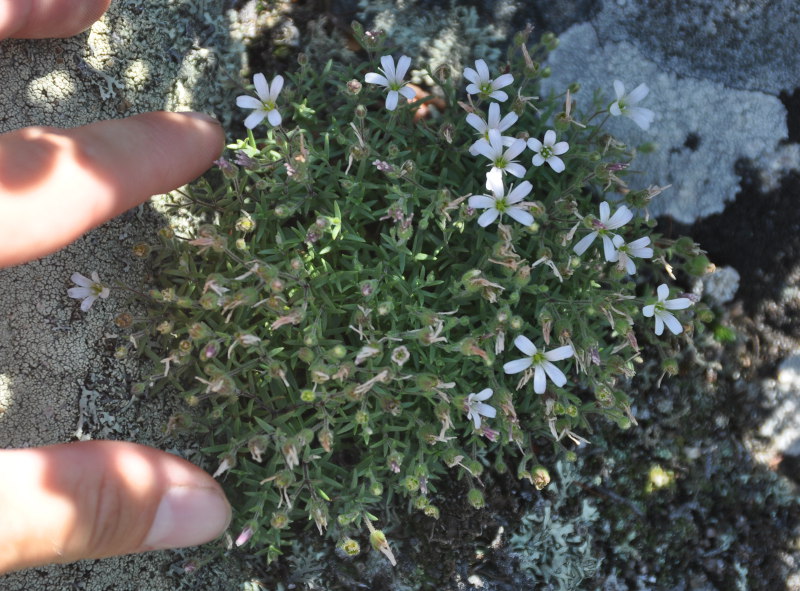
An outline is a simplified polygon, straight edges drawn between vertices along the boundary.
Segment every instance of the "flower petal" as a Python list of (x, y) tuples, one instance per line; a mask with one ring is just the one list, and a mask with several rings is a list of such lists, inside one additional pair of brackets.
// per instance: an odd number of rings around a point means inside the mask
[(483, 134), (488, 130), (489, 126), (481, 117), (474, 113), (469, 113), (466, 117), (466, 122), (478, 132), (478, 133)]
[[(504, 156), (507, 160), (511, 160), (518, 156), (521, 152), (525, 150), (526, 146), (525, 140), (519, 138), (514, 141), (515, 142), (504, 151)], [(490, 134), (494, 131), (497, 133), (498, 142), (502, 147), (502, 141), (499, 130), (490, 130)]]
[(546, 375), (544, 370), (541, 365), (540, 365), (535, 368), (534, 375), (534, 392), (538, 394), (543, 394), (546, 389)]
[(532, 161), (532, 165), (538, 167), (544, 164), (545, 163), (545, 159), (538, 153), (533, 156)]
[(639, 102), (645, 98), (648, 94), (649, 90), (648, 86), (644, 82), (638, 86), (628, 95), (628, 99), (630, 104), (634, 104)]
[(499, 211), (495, 208), (491, 208), (484, 212), (478, 219), (478, 224), (482, 227), (486, 227), (496, 220), (499, 215)]
[(610, 207), (609, 203), (606, 200), (599, 205), (600, 220), (603, 224), (607, 226), (609, 221)]
[(257, 109), (262, 106), (262, 102), (258, 99), (254, 97), (247, 95), (241, 95), (236, 98), (236, 105), (241, 108), (252, 109)]
[(500, 111), (498, 103), (491, 103), (489, 107), (488, 112), (487, 122), (489, 127), (499, 128), (500, 124)]
[(377, 84), (383, 86), (387, 86), (388, 88), (389, 83), (387, 79), (382, 75), (376, 73), (370, 72), (365, 75), (365, 82), (373, 84)]
[(569, 144), (565, 141), (555, 143), (552, 148), (553, 154), (558, 155), (562, 155), (569, 150)]
[(549, 158), (548, 157), (547, 162), (556, 173), (560, 173), (565, 170), (565, 166), (562, 160), (556, 156), (553, 156)]
[(468, 84), (466, 87), (466, 92), (469, 94), (478, 94), (480, 91), (479, 85), (473, 83), (472, 84)]
[(566, 383), (567, 379), (564, 373), (556, 366), (552, 363), (548, 361), (543, 361), (541, 365), (547, 375), (555, 385), (559, 387), (563, 387)]
[(486, 63), (484, 59), (479, 59), (475, 61), (475, 68), (481, 82), (485, 82), (490, 80), (490, 74)]
[(490, 398), (493, 394), (493, 390), (490, 388), (485, 388), (479, 392), (474, 395), (474, 399), (480, 401), (484, 401)]
[(490, 93), (489, 97), (497, 101), (501, 102), (505, 102), (508, 98), (508, 97), (507, 93), (501, 90), (496, 90), (491, 93)]
[(616, 262), (618, 259), (618, 254), (616, 249), (613, 244), (611, 239), (607, 236), (603, 234), (602, 238), (604, 250), (604, 257), (607, 262)]
[(81, 302), (80, 309), (85, 312), (89, 310), (96, 299), (96, 296), (92, 295), (90, 295), (87, 297)]
[(399, 97), (399, 93), (394, 90), (390, 90), (387, 95), (385, 103), (385, 108), (390, 111), (395, 110), (397, 106)]
[(73, 287), (68, 289), (67, 293), (70, 298), (78, 299), (82, 299), (90, 296), (92, 292), (90, 287), (86, 286), (80, 286), (78, 287)]
[(505, 213), (518, 222), (526, 226), (531, 225), (534, 221), (534, 217), (528, 212), (519, 208), (515, 207), (510, 207), (506, 209)]
[(692, 305), (692, 301), (687, 298), (674, 298), (676, 299), (668, 300), (664, 301), (664, 305), (665, 309), (670, 310), (676, 310), (685, 309)]
[(94, 283), (93, 280), (77, 272), (72, 274), (70, 278), (72, 282), (82, 287), (90, 287)]
[(657, 289), (658, 301), (662, 302), (666, 300), (669, 295), (669, 287), (665, 284), (660, 284)]
[(520, 335), (515, 338), (514, 343), (515, 347), (519, 350), (526, 355), (531, 356), (535, 355), (537, 352), (537, 348), (532, 341), (523, 335)]
[(655, 115), (651, 110), (640, 107), (629, 108), (628, 115), (642, 130), (648, 130), (651, 124), (654, 119)]
[(284, 84), (284, 78), (280, 75), (276, 75), (273, 79), (270, 85), (269, 92), (269, 100), (273, 102), (277, 100), (278, 96), (282, 89)]
[(267, 115), (266, 111), (260, 110), (256, 110), (247, 117), (244, 122), (245, 127), (249, 129), (253, 129), (262, 122)]
[(569, 345), (565, 345), (555, 349), (545, 352), (545, 358), (550, 361), (558, 361), (572, 357), (574, 353), (573, 347)]
[(468, 203), (469, 206), (475, 209), (484, 209), (488, 208), (495, 207), (496, 203), (495, 199), (487, 195), (474, 195), (469, 198)]
[(605, 224), (608, 229), (616, 229), (628, 223), (633, 218), (633, 214), (627, 206), (623, 205), (619, 207), (611, 218), (608, 220), (608, 203), (604, 202), (601, 206), (601, 218), (602, 214), (603, 205), (606, 205), (606, 215)]
[(510, 163), (505, 166), (505, 171), (514, 176), (518, 178), (524, 177), (526, 173), (526, 169), (521, 165), (517, 163)]
[[(513, 83), (514, 79), (512, 74), (509, 73), (501, 75), (492, 82), (492, 87), (495, 91), (501, 88), (503, 88)], [(501, 102), (505, 100), (503, 98)]]
[(264, 73), (256, 73), (253, 77), (253, 82), (256, 92), (259, 98), (263, 101), (269, 100), (269, 89)]
[(476, 411), (481, 415), (488, 418), (494, 418), (496, 415), (496, 409), (491, 406), (487, 404), (481, 403), (477, 403), (475, 406)]
[(593, 242), (596, 238), (599, 232), (591, 232), (580, 240), (573, 248), (574, 252), (579, 256), (583, 254)]
[(392, 81), (396, 78), (395, 73), (395, 66), (393, 58), (389, 55), (385, 55), (380, 58), (382, 69), (384, 74), (388, 80)]
[(532, 184), (528, 181), (523, 181), (509, 192), (507, 199), (508, 203), (514, 204), (519, 202), (527, 196), (528, 196), (532, 189)]
[[(473, 68), (466, 67), (463, 73), (463, 77), (474, 84), (478, 84), (480, 78), (477, 72)], [(468, 90), (469, 93), (473, 94), (477, 92), (477, 90), (473, 93)]]
[(683, 325), (679, 322), (675, 316), (667, 312), (662, 312), (659, 316), (663, 321), (672, 333), (676, 335), (681, 333), (683, 330)]
[(537, 153), (541, 151), (543, 146), (542, 142), (536, 138), (529, 138), (527, 142), (528, 148)]
[(280, 125), (282, 121), (282, 117), (280, 113), (277, 109), (272, 109), (267, 113), (267, 117), (270, 124), (274, 127), (276, 127)]
[(624, 84), (619, 80), (614, 80), (613, 85), (615, 91), (616, 97), (619, 101), (625, 94), (624, 88)]
[(527, 369), (531, 366), (532, 362), (530, 358), (525, 358), (508, 362), (503, 365), (503, 369), (505, 373), (511, 375), (519, 373)]
[(411, 64), (411, 58), (407, 56), (403, 55), (399, 59), (397, 63), (397, 67), (395, 72), (395, 76), (397, 81), (403, 80)]
[(653, 305), (647, 305), (642, 308), (642, 312), (643, 316), (648, 317), (652, 317), (654, 314), (655, 310), (655, 306)]
[(612, 116), (618, 116), (622, 115), (622, 111), (620, 107), (618, 102), (615, 102), (610, 105), (609, 110), (609, 111)]
[(399, 93), (409, 101), (414, 101), (416, 98), (416, 94), (414, 90), (409, 86), (405, 85), (398, 90)]
[(553, 146), (556, 140), (556, 134), (554, 130), (548, 130), (545, 134), (543, 144), (549, 146)]
[(663, 321), (661, 316), (656, 314), (655, 319), (655, 333), (658, 337), (659, 336), (663, 333), (664, 327), (664, 321)]

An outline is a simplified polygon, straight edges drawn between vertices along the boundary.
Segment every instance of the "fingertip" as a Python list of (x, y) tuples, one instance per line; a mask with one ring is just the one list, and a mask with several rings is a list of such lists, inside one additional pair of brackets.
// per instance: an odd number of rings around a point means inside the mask
[(111, 0), (0, 0), (0, 39), (11, 37), (32, 39), (70, 37), (84, 31), (103, 15), (108, 8)]

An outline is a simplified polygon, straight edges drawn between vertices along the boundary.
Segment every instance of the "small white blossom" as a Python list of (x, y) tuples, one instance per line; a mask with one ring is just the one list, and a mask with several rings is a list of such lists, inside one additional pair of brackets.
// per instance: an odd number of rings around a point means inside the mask
[(678, 310), (688, 308), (693, 302), (688, 298), (676, 298), (668, 301), (669, 289), (666, 284), (661, 284), (657, 289), (658, 300), (655, 304), (647, 305), (642, 308), (642, 312), (645, 317), (655, 317), (655, 334), (659, 336), (663, 333), (665, 324), (672, 333), (677, 335), (683, 331), (683, 327), (679, 321), (667, 310)]
[(494, 418), (496, 415), (496, 409), (489, 405), (483, 402), (493, 396), (493, 389), (487, 388), (477, 393), (472, 393), (468, 395), (464, 403), (464, 408), (468, 419), (472, 420), (476, 429), (481, 429), (481, 417)]
[(365, 74), (365, 82), (386, 87), (389, 91), (385, 101), (385, 106), (387, 110), (392, 111), (396, 109), (399, 99), (399, 95), (401, 95), (410, 101), (414, 100), (416, 95), (415, 91), (406, 84), (404, 77), (411, 64), (411, 59), (407, 56), (401, 56), (397, 62), (396, 68), (392, 56), (387, 55), (381, 57), (382, 68), (380, 70), (382, 74), (372, 72)]
[[(518, 120), (518, 116), (512, 111), (501, 118), (499, 104), (494, 102), (490, 104), (488, 111), (488, 117), (486, 120), (474, 113), (469, 113), (466, 117), (466, 122), (476, 130), (482, 136), (471, 145), (469, 149), (469, 153), (474, 156), (478, 155), (477, 146), (481, 139), (488, 141), (489, 137), (488, 133), (490, 129), (495, 129), (501, 133), (507, 130)], [(514, 143), (517, 138), (510, 136), (501, 136), (501, 141), (503, 145), (507, 147)]]
[(543, 394), (546, 388), (546, 376), (557, 386), (563, 387), (567, 380), (563, 372), (551, 362), (558, 361), (572, 357), (574, 353), (573, 348), (569, 345), (562, 346), (550, 351), (540, 351), (527, 337), (520, 335), (515, 339), (514, 345), (528, 357), (516, 360), (504, 364), (503, 369), (506, 374), (516, 374), (533, 367), (534, 373), (534, 393)]
[(493, 195), (472, 195), (468, 201), (469, 206), (475, 209), (487, 209), (478, 219), (478, 224), (483, 227), (488, 226), (504, 213), (525, 226), (532, 224), (534, 220), (533, 216), (522, 208), (515, 205), (524, 199), (531, 191), (533, 187), (529, 181), (524, 181), (517, 186), (510, 189), (506, 195), (501, 173), (493, 171), (487, 174), (486, 187)]
[(578, 256), (582, 255), (594, 241), (598, 235), (602, 236), (604, 248), (604, 253), (606, 261), (611, 262), (618, 260), (616, 257), (616, 250), (611, 239), (614, 235), (610, 230), (615, 230), (627, 224), (633, 217), (633, 213), (624, 205), (619, 207), (612, 217), (610, 214), (610, 204), (605, 201), (600, 204), (599, 210), (600, 214), (600, 219), (594, 221), (593, 227), (598, 228), (591, 232), (577, 243), (573, 249)]
[(653, 249), (648, 246), (651, 241), (649, 237), (643, 237), (626, 244), (623, 238), (619, 235), (615, 235), (612, 240), (613, 244), (616, 249), (615, 256), (615, 260), (609, 262), (619, 262), (620, 268), (624, 268), (628, 275), (632, 275), (636, 273), (636, 268), (632, 258), (652, 258), (654, 253)]
[(533, 138), (528, 139), (527, 145), (535, 154), (532, 159), (532, 164), (537, 167), (541, 166), (546, 162), (555, 172), (559, 173), (565, 171), (565, 166), (562, 160), (558, 157), (568, 151), (570, 145), (564, 141), (556, 143), (556, 132), (553, 130), (549, 130), (545, 133), (543, 141)]
[(514, 160), (526, 147), (526, 142), (522, 139), (516, 139), (506, 148), (504, 144), (499, 130), (495, 129), (491, 129), (487, 131), (488, 139), (479, 139), (474, 145), (475, 149), (477, 153), (484, 156), (490, 160), (492, 167), (492, 171), (497, 170), (503, 173), (507, 172), (519, 178), (525, 175), (525, 168)]
[(506, 92), (499, 90), (513, 83), (513, 76), (510, 74), (504, 74), (495, 79), (491, 79), (489, 71), (486, 62), (482, 59), (475, 61), (475, 69), (467, 67), (463, 73), (464, 77), (471, 83), (467, 85), (466, 89), (469, 94), (478, 94), (483, 97), (490, 98), (502, 102), (506, 101), (509, 98)]
[(611, 115), (616, 116), (625, 115), (632, 119), (638, 126), (644, 130), (648, 130), (654, 118), (655, 114), (651, 110), (641, 107), (634, 106), (646, 97), (649, 93), (649, 89), (647, 85), (643, 83), (638, 86), (628, 94), (625, 94), (625, 88), (623, 83), (616, 79), (613, 84), (617, 99), (610, 106), (609, 111)]
[(98, 297), (104, 299), (108, 298), (110, 294), (110, 289), (101, 283), (97, 272), (92, 272), (91, 279), (77, 272), (71, 275), (71, 279), (77, 286), (68, 289), (68, 296), (77, 299), (82, 299), (80, 309), (85, 312), (89, 310)]
[(271, 125), (277, 127), (282, 123), (282, 117), (275, 105), (284, 83), (283, 76), (277, 75), (273, 79), (269, 86), (263, 73), (256, 73), (253, 78), (257, 98), (249, 95), (242, 95), (237, 97), (236, 101), (237, 107), (255, 110), (245, 119), (244, 126), (252, 130), (266, 118)]

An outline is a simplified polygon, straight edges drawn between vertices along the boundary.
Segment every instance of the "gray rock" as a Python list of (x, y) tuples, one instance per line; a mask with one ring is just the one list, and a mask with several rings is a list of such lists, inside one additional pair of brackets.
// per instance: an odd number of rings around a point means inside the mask
[(800, 3), (794, 0), (605, 0), (594, 24), (603, 42), (630, 42), (661, 69), (682, 77), (692, 77), (720, 83), (728, 88), (760, 91), (776, 95), (783, 90), (792, 91), (800, 82)]
[(628, 176), (631, 188), (644, 188), (652, 184), (672, 186), (652, 202), (650, 210), (654, 215), (666, 214), (688, 224), (698, 218), (722, 211), (724, 204), (736, 195), (740, 179), (734, 171), (734, 164), (743, 157), (758, 162), (773, 157), (788, 134), (785, 108), (776, 97), (759, 92), (727, 88), (717, 81), (681, 77), (663, 68), (630, 41), (612, 41), (600, 36), (593, 25), (587, 23), (574, 26), (560, 36), (561, 43), (549, 60), (554, 75), (545, 81), (544, 91), (562, 93), (571, 82), (578, 81), (584, 90), (576, 95), (580, 109), (591, 109), (591, 93), (596, 87), (604, 91), (604, 106), (614, 99), (612, 83), (616, 79), (623, 81), (628, 91), (643, 81), (650, 87), (650, 95), (640, 104), (656, 112), (656, 118), (648, 132), (641, 130), (628, 117), (611, 118), (607, 128), (627, 145), (636, 146), (646, 142), (655, 142), (658, 148), (654, 153), (638, 155), (634, 165), (642, 174)]

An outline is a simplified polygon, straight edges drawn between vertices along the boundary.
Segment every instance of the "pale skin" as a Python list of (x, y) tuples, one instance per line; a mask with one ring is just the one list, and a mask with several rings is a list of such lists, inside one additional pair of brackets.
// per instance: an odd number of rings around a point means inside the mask
[[(218, 483), (203, 470), (182, 459), (152, 448), (126, 442), (92, 441), (30, 449), (0, 450), (0, 574), (34, 566), (199, 544), (216, 538), (227, 528), (231, 509)], [(16, 265), (42, 257), (64, 247), (98, 225), (160, 193), (176, 188), (202, 174), (221, 153), (225, 137), (217, 122), (203, 114), (145, 113), (121, 120), (104, 121), (68, 130), (32, 127), (0, 135), (0, 267)], [(105, 12), (111, 0), (0, 0), (0, 38), (42, 38), (71, 36), (86, 29)]]

